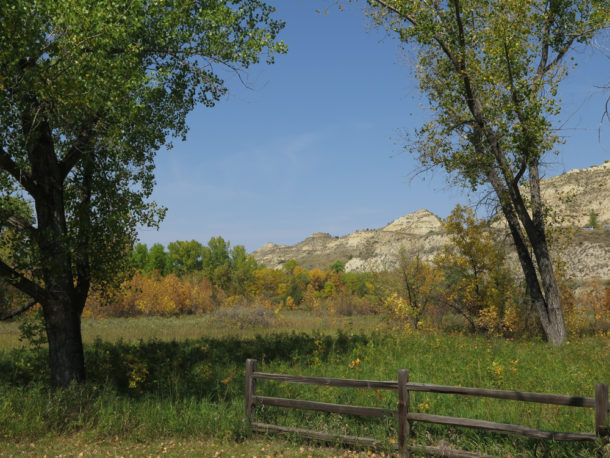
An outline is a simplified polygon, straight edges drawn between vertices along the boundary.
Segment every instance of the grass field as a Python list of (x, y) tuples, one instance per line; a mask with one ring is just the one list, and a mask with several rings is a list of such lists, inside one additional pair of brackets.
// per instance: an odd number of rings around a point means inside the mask
[[(89, 382), (85, 386), (54, 393), (47, 388), (46, 351), (20, 348), (14, 323), (0, 326), (3, 349), (0, 353), (0, 456), (32, 456), (68, 454), (142, 456), (165, 454), (175, 456), (343, 456), (352, 452), (337, 448), (323, 448), (291, 438), (266, 438), (260, 435), (250, 436), (244, 422), (244, 380), (245, 358), (258, 358), (260, 371), (361, 379), (395, 380), (399, 368), (408, 368), (412, 381), (443, 384), (592, 396), (595, 382), (610, 382), (609, 339), (585, 338), (570, 342), (558, 349), (536, 341), (518, 341), (466, 336), (407, 335), (384, 325), (378, 317), (339, 318), (291, 312), (278, 321), (252, 329), (207, 317), (120, 319), (83, 322)], [(593, 410), (444, 395), (411, 394), (411, 410), (519, 424), (547, 430), (566, 431), (593, 431)], [(570, 444), (521, 439), (515, 437), (416, 423), (413, 429), (415, 442), (430, 445), (442, 442), (461, 449), (484, 452), (497, 456), (592, 456), (597, 452), (596, 443)], [(255, 415), (261, 421), (343, 434), (372, 436), (385, 443), (389, 451), (396, 436), (395, 420), (363, 419), (258, 406)], [(396, 408), (396, 393), (294, 385), (259, 381), (258, 393), (347, 404)]]
[[(204, 337), (219, 338), (238, 335), (242, 338), (252, 338), (258, 335), (267, 335), (272, 333), (297, 331), (310, 333), (316, 331), (326, 334), (331, 334), (341, 330), (348, 332), (374, 330), (384, 323), (382, 318), (374, 315), (346, 317), (340, 316), (318, 315), (303, 311), (286, 311), (270, 323), (256, 320), (251, 325), (238, 323), (234, 317), (215, 314), (199, 315), (188, 315), (172, 318), (151, 317), (139, 318), (82, 319), (82, 335), (85, 343), (91, 343), (98, 339), (112, 342), (120, 340), (127, 342), (156, 339), (166, 341), (175, 340), (196, 339)], [(0, 322), (0, 351), (19, 347), (23, 345), (19, 340), (20, 333), (18, 320), (11, 322)]]

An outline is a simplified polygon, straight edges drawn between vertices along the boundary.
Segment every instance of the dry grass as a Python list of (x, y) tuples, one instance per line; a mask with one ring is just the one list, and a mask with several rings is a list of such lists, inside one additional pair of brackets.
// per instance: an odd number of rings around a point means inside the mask
[(145, 456), (190, 457), (326, 457), (380, 457), (385, 455), (319, 446), (319, 444), (296, 444), (277, 437), (272, 439), (254, 438), (241, 442), (229, 442), (212, 438), (169, 439), (143, 442), (127, 441), (123, 439), (88, 440), (87, 435), (76, 435), (69, 437), (53, 437), (52, 440), (44, 439), (34, 442), (0, 443), (0, 456), (40, 457), (45, 456), (77, 456), (98, 457), (105, 456), (140, 457)]
[[(324, 334), (334, 334), (340, 330), (347, 331), (373, 330), (380, 325), (384, 319), (375, 315), (346, 317), (300, 311), (283, 312), (273, 321), (271, 327), (268, 322), (262, 323), (252, 320), (246, 325), (221, 319), (216, 314), (190, 315), (168, 318), (156, 317), (124, 318), (84, 319), (81, 325), (84, 343), (90, 343), (99, 338), (105, 341), (114, 342), (120, 339), (127, 342), (156, 339), (165, 341), (176, 340), (195, 339), (203, 337), (218, 338), (237, 335), (244, 338), (251, 338), (257, 335), (267, 335), (272, 333), (297, 331), (306, 332), (318, 331)], [(19, 340), (19, 321), (12, 322), (0, 322), (0, 350), (6, 350), (24, 345)]]

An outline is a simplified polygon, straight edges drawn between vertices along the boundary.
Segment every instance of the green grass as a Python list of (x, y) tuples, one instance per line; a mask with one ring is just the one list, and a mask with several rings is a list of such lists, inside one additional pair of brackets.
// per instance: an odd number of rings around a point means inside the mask
[[(398, 368), (409, 368), (411, 381), (430, 383), (576, 395), (593, 397), (595, 382), (610, 381), (610, 367), (607, 363), (610, 345), (607, 340), (591, 338), (569, 343), (559, 350), (538, 342), (509, 342), (498, 339), (423, 336), (401, 337), (393, 335), (376, 339), (331, 362), (295, 367), (277, 360), (258, 370), (333, 377), (384, 380), (396, 380)], [(411, 407), (413, 411), (518, 424), (546, 430), (590, 432), (594, 430), (594, 414), (592, 409), (582, 409), (440, 394), (411, 393)], [(414, 433), (418, 443), (432, 443), (449, 438), (451, 443), (460, 448), (485, 451), (494, 455), (525, 454), (530, 450), (557, 456), (590, 456), (593, 449), (590, 445), (572, 445), (522, 439), (455, 428), (435, 427), (415, 423)], [(395, 409), (397, 399), (395, 393), (280, 384), (261, 380), (258, 390), (263, 394), (359, 405), (372, 405)], [(281, 424), (308, 425), (313, 429), (336, 427), (334, 432), (369, 436), (387, 440), (388, 431), (396, 438), (394, 421), (369, 421), (357, 424), (348, 432), (342, 422), (329, 415), (279, 412), (279, 409), (266, 408), (259, 412), (262, 420)], [(355, 368), (352, 361), (361, 361)]]
[[(87, 385), (53, 393), (47, 386), (46, 350), (11, 349), (0, 352), (0, 455), (27, 454), (27, 444), (51, 443), (59, 451), (63, 444), (85, 443), (100, 444), (101, 456), (118, 442), (138, 455), (147, 454), (160, 444), (181, 443), (194, 451), (200, 442), (222, 444), (225, 448), (238, 447), (227, 455), (257, 455), (261, 437), (252, 442), (243, 421), (245, 358), (258, 358), (260, 371), (322, 376), (396, 381), (398, 368), (410, 369), (410, 381), (443, 384), (565, 394), (593, 397), (595, 382), (610, 382), (609, 339), (587, 338), (572, 341), (557, 349), (540, 342), (461, 336), (408, 335), (380, 326), (380, 322), (363, 317), (338, 319), (322, 333), (278, 334), (278, 329), (312, 330), (314, 319), (327, 324), (328, 318), (286, 313), (286, 322), (254, 338), (251, 330), (207, 327), (205, 337), (183, 339), (186, 327), (196, 328), (197, 316), (177, 319), (104, 320), (90, 325), (105, 339), (94, 341), (89, 333), (85, 350), (89, 379)], [(518, 424), (554, 431), (593, 431), (593, 410), (448, 395), (411, 393), (411, 410)], [(470, 430), (414, 423), (413, 438), (418, 443), (431, 445), (441, 441), (461, 449), (481, 451), (497, 456), (590, 456), (596, 452), (596, 444), (569, 444), (524, 439)], [(345, 434), (375, 437), (391, 448), (390, 439), (396, 437), (395, 419), (366, 419), (257, 406), (255, 415), (261, 421)], [(395, 408), (397, 399), (394, 392), (357, 389), (340, 389), (260, 381), (257, 389), (260, 394), (348, 404)], [(291, 437), (269, 443), (286, 446), (285, 456), (302, 456), (301, 447), (311, 446)], [(322, 449), (324, 456), (343, 453), (338, 449)], [(137, 335), (157, 338), (135, 341)], [(368, 329), (363, 334), (352, 331), (360, 328)], [(110, 336), (124, 338), (115, 342)]]

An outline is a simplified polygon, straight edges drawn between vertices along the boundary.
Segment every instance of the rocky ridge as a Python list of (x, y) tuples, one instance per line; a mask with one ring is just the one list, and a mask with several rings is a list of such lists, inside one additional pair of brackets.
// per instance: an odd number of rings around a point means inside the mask
[(610, 225), (610, 161), (606, 161), (604, 164), (584, 169), (575, 169), (552, 178), (542, 180), (541, 189), (544, 201), (553, 208), (557, 209), (559, 214), (565, 219), (565, 224), (571, 224), (577, 227), (588, 227), (591, 211), (595, 212), (598, 224), (603, 228)]
[[(417, 256), (428, 261), (449, 241), (443, 231), (440, 218), (427, 210), (422, 209), (401, 217), (380, 229), (359, 231), (340, 237), (335, 237), (326, 233), (315, 233), (298, 244), (290, 246), (268, 243), (252, 253), (257, 261), (273, 268), (279, 268), (286, 260), (293, 259), (306, 268), (323, 268), (338, 259), (346, 263), (346, 271), (373, 271), (393, 268), (397, 266), (399, 250), (404, 248), (408, 256)], [(585, 279), (595, 277), (602, 279), (610, 279), (610, 161), (601, 165), (581, 170), (576, 169), (558, 176), (542, 180), (541, 185), (544, 199), (562, 219), (562, 224), (579, 228), (574, 242), (563, 254), (569, 272), (575, 279)], [(598, 225), (596, 231), (588, 228), (591, 212), (595, 213)]]

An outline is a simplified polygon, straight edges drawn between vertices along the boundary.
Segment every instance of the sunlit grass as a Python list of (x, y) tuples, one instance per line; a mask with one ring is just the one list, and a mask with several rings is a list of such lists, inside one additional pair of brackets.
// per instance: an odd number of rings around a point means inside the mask
[[(123, 318), (83, 319), (82, 324), (83, 341), (88, 344), (98, 339), (111, 342), (122, 340), (126, 342), (133, 342), (156, 339), (166, 341), (204, 338), (221, 338), (229, 336), (233, 337), (252, 338), (258, 335), (268, 335), (273, 333), (294, 331), (310, 333), (316, 331), (327, 334), (333, 334), (341, 330), (348, 331), (370, 331), (383, 324), (383, 319), (376, 315), (346, 317), (329, 314), (314, 314), (303, 311), (288, 311), (280, 313), (278, 320), (274, 321), (272, 326), (251, 326), (245, 323), (240, 327), (217, 320), (213, 314), (199, 315), (187, 315), (170, 318), (155, 317)], [(19, 341), (19, 321), (0, 322), (0, 350), (5, 350), (25, 345)]]
[[(313, 361), (309, 364), (297, 366), (278, 360), (258, 368), (263, 371), (330, 377), (381, 380), (396, 380), (399, 368), (409, 369), (411, 381), (437, 384), (541, 392), (593, 397), (595, 382), (610, 382), (610, 366), (607, 362), (610, 349), (610, 341), (599, 338), (590, 338), (568, 343), (558, 349), (541, 342), (515, 342), (477, 337), (416, 335), (405, 337), (393, 335), (381, 340), (375, 340), (327, 363)], [(522, 425), (549, 431), (594, 432), (594, 410), (464, 396), (413, 392), (410, 401), (412, 411)], [(430, 444), (451, 438), (450, 443), (465, 449), (483, 450), (496, 456), (506, 456), (509, 452), (528, 455), (528, 449), (552, 456), (590, 456), (593, 445), (530, 440), (469, 430), (416, 423), (412, 431), (418, 443)], [(328, 414), (289, 412), (275, 408), (259, 408), (257, 412), (262, 421), (334, 432), (340, 434), (361, 435), (386, 440), (396, 436), (396, 422), (391, 419), (348, 423)], [(396, 408), (397, 396), (394, 392), (281, 384), (269, 381), (259, 381), (258, 389), (259, 394), (346, 404)]]

